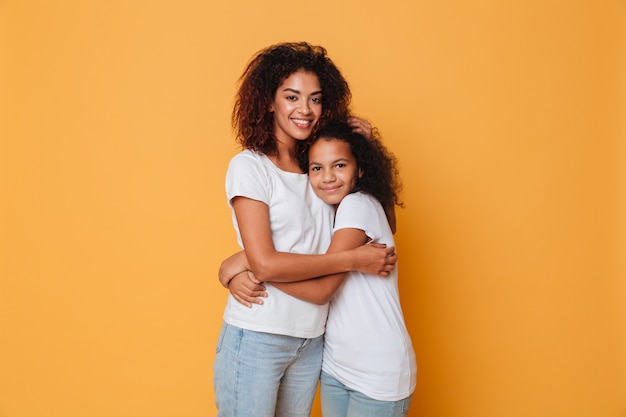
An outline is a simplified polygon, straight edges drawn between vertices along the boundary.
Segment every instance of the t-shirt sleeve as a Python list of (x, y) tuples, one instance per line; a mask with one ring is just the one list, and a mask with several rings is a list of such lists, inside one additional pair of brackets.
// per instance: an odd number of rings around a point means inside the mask
[(249, 154), (242, 152), (232, 158), (227, 169), (225, 185), (228, 202), (231, 207), (231, 200), (235, 197), (244, 197), (263, 202), (269, 204), (270, 198), (269, 191), (271, 188), (269, 184), (269, 178), (265, 169), (261, 162)]
[(375, 241), (381, 237), (381, 228), (379, 222), (379, 217), (374, 203), (363, 195), (356, 193), (347, 195), (341, 202), (336, 213), (334, 231), (347, 228), (351, 228), (363, 230), (368, 237)]

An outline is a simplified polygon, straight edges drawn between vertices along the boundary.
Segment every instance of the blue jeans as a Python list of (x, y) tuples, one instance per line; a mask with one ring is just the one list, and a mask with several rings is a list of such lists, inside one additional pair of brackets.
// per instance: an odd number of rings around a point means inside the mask
[(381, 401), (373, 399), (359, 392), (350, 389), (336, 379), (325, 372), (321, 373), (321, 395), (322, 413), (324, 417), (397, 417), (406, 416), (412, 399), (412, 395), (404, 399), (396, 401)]
[(216, 403), (219, 417), (309, 417), (320, 374), (323, 349), (323, 336), (311, 339), (300, 338), (252, 331), (239, 328), (223, 323), (217, 346), (214, 367), (214, 383)]

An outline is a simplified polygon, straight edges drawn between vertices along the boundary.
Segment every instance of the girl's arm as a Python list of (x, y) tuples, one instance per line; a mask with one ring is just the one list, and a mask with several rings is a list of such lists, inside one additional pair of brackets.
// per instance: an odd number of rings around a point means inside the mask
[(384, 209), (388, 222), (393, 235), (394, 234), (395, 236), (396, 230), (396, 220), (395, 209), (395, 205), (391, 205), (385, 206)]
[(312, 255), (296, 254), (276, 251), (273, 244), (269, 220), (269, 210), (267, 205), (262, 202), (242, 197), (235, 197), (232, 202), (249, 266), (258, 281), (263, 282), (270, 281), (277, 282), (296, 281), (354, 270), (386, 277), (395, 267), (396, 257), (393, 248), (382, 248), (375, 245), (362, 245), (358, 247), (345, 248), (324, 254)]

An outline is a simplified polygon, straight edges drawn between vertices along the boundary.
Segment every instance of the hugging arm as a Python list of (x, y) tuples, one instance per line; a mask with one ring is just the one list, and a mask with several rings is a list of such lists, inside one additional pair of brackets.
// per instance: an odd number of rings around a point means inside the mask
[[(299, 299), (316, 304), (326, 304), (340, 287), (347, 276), (347, 272), (342, 272), (300, 281), (288, 282), (271, 282), (275, 287)], [(236, 300), (242, 304), (249, 306), (253, 304), (263, 304), (262, 298), (267, 296), (264, 285), (256, 279), (252, 271), (241, 270), (246, 267), (243, 252), (239, 252), (228, 259), (231, 265), (223, 269), (231, 268), (235, 271), (242, 271), (235, 275), (227, 286)], [(356, 248), (364, 245), (368, 238), (362, 230), (347, 228), (335, 232), (327, 253), (331, 253)]]
[[(305, 301), (321, 305), (329, 302), (333, 295), (341, 286), (348, 273), (344, 272), (298, 282), (272, 283), (277, 288), (295, 297)], [(345, 228), (335, 232), (327, 253), (356, 248), (365, 244), (368, 239), (364, 231), (359, 229)]]
[[(220, 267), (220, 281), (225, 287), (236, 275), (236, 281), (247, 280), (247, 289), (263, 295), (264, 287), (259, 283), (268, 281), (279, 282), (298, 281), (356, 270), (385, 277), (394, 269), (397, 258), (393, 247), (389, 248), (374, 244), (339, 247), (325, 254), (313, 255), (296, 254), (276, 251), (273, 244), (269, 222), (269, 213), (267, 205), (262, 202), (242, 197), (235, 197), (232, 202), (246, 254), (236, 254), (225, 260)], [(246, 270), (253, 270), (256, 283), (247, 278), (248, 273), (240, 274)], [(253, 301), (247, 300), (244, 304), (252, 302), (261, 303), (257, 297)], [(233, 289), (231, 284), (231, 294)]]
[(366, 245), (353, 249), (314, 255), (298, 254), (276, 251), (273, 244), (269, 220), (269, 211), (267, 205), (258, 201), (242, 197), (235, 197), (232, 202), (235, 212), (249, 267), (259, 281), (264, 282), (298, 281), (336, 273), (357, 270), (367, 273), (386, 277), (394, 269), (396, 261), (394, 247), (387, 248), (380, 245)]

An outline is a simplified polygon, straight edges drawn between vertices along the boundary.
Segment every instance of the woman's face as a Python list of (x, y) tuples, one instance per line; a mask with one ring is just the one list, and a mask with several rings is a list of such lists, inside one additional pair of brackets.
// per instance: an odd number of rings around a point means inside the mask
[(274, 100), (269, 110), (274, 114), (274, 131), (276, 140), (280, 142), (289, 142), (295, 140), (305, 140), (310, 137), (322, 114), (322, 92), (318, 77), (313, 73), (300, 70), (287, 77), (276, 91)]
[(310, 147), (308, 155), (309, 163), (308, 172), (310, 182), (316, 195), (328, 204), (334, 205), (338, 205), (344, 197), (352, 192), (361, 173), (355, 158), (348, 143), (342, 140), (322, 138), (318, 140)]

